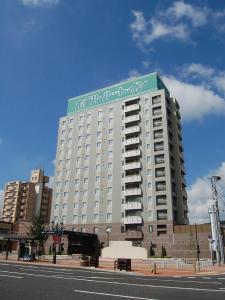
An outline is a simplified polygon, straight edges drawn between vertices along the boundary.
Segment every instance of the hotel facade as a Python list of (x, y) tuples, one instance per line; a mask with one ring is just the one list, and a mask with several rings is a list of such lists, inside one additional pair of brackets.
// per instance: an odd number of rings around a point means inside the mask
[(60, 118), (58, 136), (51, 217), (57, 223), (63, 222), (66, 228), (76, 231), (89, 232), (98, 234), (100, 241), (106, 243), (110, 240), (130, 240), (135, 245), (141, 245), (149, 249), (151, 244), (171, 238), (175, 224), (188, 224), (188, 213), (183, 150), (182, 142), (181, 121), (178, 101), (171, 97), (167, 88), (157, 73), (151, 73), (144, 76), (126, 81), (98, 90), (69, 99), (67, 115)]

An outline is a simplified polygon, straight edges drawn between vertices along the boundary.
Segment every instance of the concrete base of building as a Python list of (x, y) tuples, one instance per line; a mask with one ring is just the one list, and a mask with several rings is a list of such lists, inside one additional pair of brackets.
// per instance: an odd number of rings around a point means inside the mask
[(132, 246), (132, 242), (130, 241), (111, 241), (109, 247), (103, 248), (102, 251), (102, 258), (115, 258), (113, 259), (120, 258), (140, 259), (147, 259), (148, 255), (148, 253), (146, 249), (141, 247), (136, 247)]

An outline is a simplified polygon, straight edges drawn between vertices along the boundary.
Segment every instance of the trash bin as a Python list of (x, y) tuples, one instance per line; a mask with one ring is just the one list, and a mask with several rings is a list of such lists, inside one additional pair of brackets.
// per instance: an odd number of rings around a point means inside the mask
[(120, 271), (122, 270), (131, 271), (131, 259), (123, 258), (118, 258), (117, 261), (117, 267)]

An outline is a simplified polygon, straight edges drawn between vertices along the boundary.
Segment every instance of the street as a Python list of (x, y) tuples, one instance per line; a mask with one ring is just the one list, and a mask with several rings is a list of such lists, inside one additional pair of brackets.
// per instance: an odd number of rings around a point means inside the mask
[(90, 299), (94, 300), (113, 299), (119, 298), (126, 299), (158, 300), (165, 299), (169, 300), (184, 299), (198, 300), (225, 299), (225, 274), (182, 277), (165, 277), (141, 276), (122, 272), (96, 271), (95, 269), (67, 268), (61, 268), (57, 266), (41, 266), (35, 265), (0, 262), (0, 300), (26, 300), (30, 299), (35, 300), (64, 300), (77, 299), (86, 300)]

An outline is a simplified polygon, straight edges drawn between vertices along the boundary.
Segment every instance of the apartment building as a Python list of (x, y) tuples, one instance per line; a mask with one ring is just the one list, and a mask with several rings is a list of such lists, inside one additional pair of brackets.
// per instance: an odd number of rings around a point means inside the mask
[(27, 182), (15, 181), (7, 183), (5, 190), (2, 217), (2, 221), (14, 223), (19, 220), (25, 220), (30, 221), (32, 220), (35, 201), (35, 192), (33, 183)]
[(134, 244), (148, 247), (151, 241), (160, 237), (165, 237), (172, 233), (174, 224), (188, 224), (188, 216), (187, 197), (185, 189), (185, 174), (180, 114), (178, 101), (171, 96), (167, 88), (157, 73), (153, 73), (123, 82), (73, 98), (68, 100), (68, 111), (66, 116), (60, 119), (59, 125), (51, 217), (57, 222), (63, 222), (67, 227), (76, 231), (96, 232), (101, 241), (112, 240), (132, 240)]
[(26, 221), (31, 222), (35, 214), (40, 214), (42, 217), (45, 223), (49, 223), (50, 219), (50, 214), (52, 194), (52, 189), (45, 184), (48, 183), (49, 177), (45, 176), (43, 170), (37, 169), (32, 171), (31, 176), (31, 181), (16, 181), (7, 183), (5, 189), (3, 202), (2, 221), (14, 223), (18, 221)]

